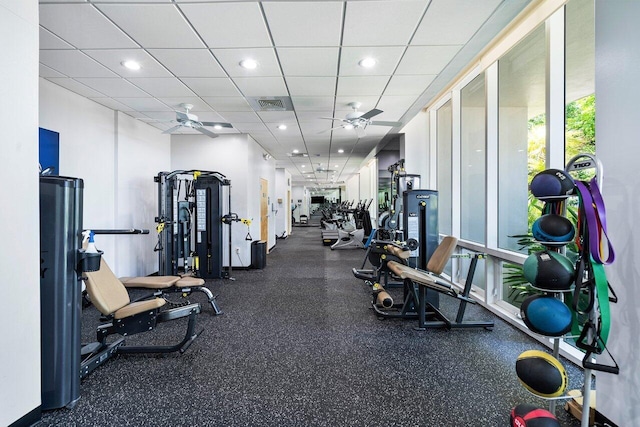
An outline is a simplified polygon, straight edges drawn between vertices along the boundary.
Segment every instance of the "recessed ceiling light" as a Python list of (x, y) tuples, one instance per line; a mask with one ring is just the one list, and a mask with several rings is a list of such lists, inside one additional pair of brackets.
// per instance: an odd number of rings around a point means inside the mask
[(307, 167), (305, 165), (301, 165), (302, 168)]
[(350, 130), (354, 128), (354, 126), (350, 124), (346, 124), (345, 126), (344, 124), (344, 129), (346, 129)]
[(371, 68), (375, 66), (377, 61), (373, 58), (372, 57), (368, 57), (359, 61), (359, 65), (364, 68)]
[(240, 66), (247, 69), (253, 69), (257, 68), (258, 64), (257, 61), (256, 61), (252, 59), (245, 59), (240, 62)]
[(339, 153), (344, 153), (344, 150), (343, 149), (339, 149), (338, 152)]
[(125, 60), (127, 61), (123, 61), (121, 64), (128, 69), (136, 71), (141, 69), (141, 67), (140, 63), (137, 62), (132, 60)]
[(337, 164), (333, 166), (335, 167), (340, 167), (337, 165)]
[(216, 124), (215, 126), (214, 124), (214, 129), (218, 130), (222, 129), (222, 126), (218, 124)]
[(294, 149), (292, 152), (295, 154), (299, 153), (299, 150), (298, 149)]
[[(279, 130), (283, 130), (287, 129), (287, 126), (285, 124), (281, 124), (277, 126)], [(295, 149), (294, 152), (296, 152)]]

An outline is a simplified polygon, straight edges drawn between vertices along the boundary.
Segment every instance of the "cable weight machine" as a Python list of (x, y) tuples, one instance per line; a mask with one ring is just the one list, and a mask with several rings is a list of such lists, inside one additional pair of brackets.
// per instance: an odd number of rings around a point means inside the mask
[(158, 243), (155, 249), (159, 255), (159, 275), (175, 275), (191, 273), (204, 279), (224, 278), (223, 266), (222, 225), (223, 198), (225, 190), (230, 194), (230, 180), (218, 172), (188, 170), (178, 170), (171, 172), (161, 172), (153, 179), (158, 185), (158, 215), (155, 219), (158, 236)]

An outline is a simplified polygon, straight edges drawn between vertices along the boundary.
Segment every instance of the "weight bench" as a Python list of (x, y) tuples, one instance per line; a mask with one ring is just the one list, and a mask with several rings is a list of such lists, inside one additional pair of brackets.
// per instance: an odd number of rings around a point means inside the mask
[[(160, 310), (167, 302), (164, 298), (155, 298), (131, 302), (127, 289), (116, 277), (105, 262), (101, 259), (99, 271), (84, 273), (86, 289), (94, 306), (107, 318), (107, 322), (97, 326), (97, 342), (82, 346), (81, 353), (81, 379), (116, 354), (145, 353), (168, 353), (178, 351), (183, 354), (202, 331), (195, 333), (196, 315), (201, 312), (200, 304), (189, 304), (179, 307)], [(184, 317), (188, 317), (187, 329), (184, 338), (179, 343), (172, 345), (126, 346), (124, 341), (125, 337), (154, 329), (158, 323), (179, 319)], [(108, 345), (107, 341), (108, 336), (116, 334), (122, 336)]]
[(224, 313), (217, 304), (216, 297), (212, 293), (205, 285), (204, 279), (191, 276), (144, 276), (140, 277), (121, 277), (119, 279), (126, 288), (151, 290), (152, 294), (145, 297), (146, 299), (150, 296), (160, 297), (164, 298), (167, 293), (180, 293), (184, 298), (194, 292), (201, 292), (205, 294), (214, 311), (214, 315), (220, 315)]
[[(450, 258), (457, 257), (453, 253), (457, 244), (457, 238), (450, 236), (446, 236), (434, 252), (427, 265), (428, 271), (419, 270), (394, 261), (389, 261), (386, 266), (395, 274), (403, 279), (406, 292), (404, 307), (410, 303), (417, 307), (418, 329), (444, 327), (448, 329), (457, 328), (473, 328), (477, 327), (494, 328), (494, 321), (463, 321), (467, 303), (475, 304), (476, 302), (469, 296), (478, 259), (483, 258), (484, 254), (470, 254), (471, 262), (464, 287), (461, 293), (453, 283), (441, 276), (445, 266)], [(442, 312), (427, 301), (427, 288), (460, 300), (455, 321), (449, 320)]]

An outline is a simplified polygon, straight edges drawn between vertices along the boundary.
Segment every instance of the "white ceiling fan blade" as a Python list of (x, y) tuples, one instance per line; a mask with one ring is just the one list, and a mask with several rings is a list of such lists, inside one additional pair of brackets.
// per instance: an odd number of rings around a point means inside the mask
[(164, 134), (169, 134), (182, 127), (182, 125), (177, 125), (173, 127), (162, 132)]
[(187, 114), (183, 112), (177, 111), (176, 112), (176, 116), (178, 121), (186, 121), (190, 120)]
[(212, 127), (219, 126), (223, 128), (233, 128), (233, 127), (230, 123), (218, 122), (200, 122), (203, 126), (207, 126)]
[(373, 109), (359, 116), (359, 118), (366, 119), (370, 119), (370, 118), (380, 114), (384, 111), (377, 109)]
[(320, 117), (320, 119), (324, 119), (331, 120), (340, 121), (344, 122), (349, 123), (349, 120), (343, 119), (344, 118), (328, 117)]
[(220, 136), (202, 127), (195, 127), (194, 129), (201, 133), (213, 138)]
[(370, 123), (371, 125), (386, 126), (397, 127), (402, 126), (402, 123), (400, 122), (386, 121), (371, 121)]

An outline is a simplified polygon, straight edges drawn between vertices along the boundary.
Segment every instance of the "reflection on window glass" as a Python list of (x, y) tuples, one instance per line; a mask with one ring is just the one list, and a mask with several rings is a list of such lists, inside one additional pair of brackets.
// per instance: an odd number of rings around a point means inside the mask
[(534, 175), (545, 169), (546, 151), (546, 124), (545, 101), (546, 73), (546, 48), (544, 24), (536, 29), (501, 58), (498, 65), (499, 91), (498, 194), (498, 247), (505, 249), (526, 253), (528, 248), (520, 246), (514, 236), (529, 234), (530, 224), (541, 214), (537, 200), (529, 196), (528, 185)]
[(461, 238), (483, 244), (485, 243), (485, 220), (486, 216), (485, 209), (486, 203), (485, 199), (486, 189), (486, 133), (485, 80), (483, 72), (462, 89), (461, 94)]
[(438, 198), (438, 213), (439, 233), (449, 235), (452, 233), (451, 219), (452, 213), (451, 203), (452, 195), (452, 174), (452, 110), (451, 101), (449, 101), (437, 110), (437, 180)]
[[(582, 153), (595, 154), (595, 71), (594, 0), (572, 0), (567, 3), (565, 11), (566, 21), (565, 33), (566, 37), (566, 52), (565, 57), (566, 82), (565, 149), (566, 162), (577, 154)], [(583, 174), (582, 179), (592, 178), (593, 170)]]

